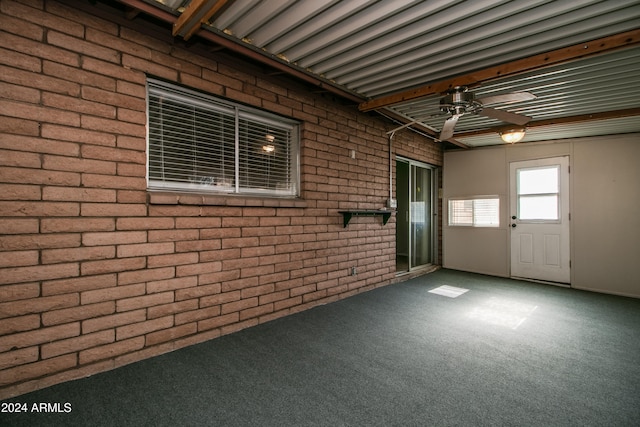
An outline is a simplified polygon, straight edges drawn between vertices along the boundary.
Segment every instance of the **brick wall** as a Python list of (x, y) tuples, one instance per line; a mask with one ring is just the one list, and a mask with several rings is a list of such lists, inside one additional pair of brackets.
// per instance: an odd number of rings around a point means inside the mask
[[(135, 25), (101, 4), (90, 14), (56, 1), (1, 1), (0, 6), (0, 286), (0, 397), (6, 397), (108, 369), (183, 347), (396, 281), (395, 274), (395, 218), (383, 227), (380, 217), (357, 217), (344, 229), (338, 209), (383, 207), (389, 191), (387, 130), (395, 126), (329, 96), (313, 93), (297, 81), (267, 77), (260, 68), (220, 54), (200, 55), (197, 44), (187, 48), (170, 38), (170, 30)], [(292, 200), (226, 197), (146, 192), (145, 89), (146, 73), (302, 121), (301, 158), (301, 199)], [(438, 165), (443, 161), (440, 147), (408, 131), (397, 134), (393, 145), (397, 154)]]

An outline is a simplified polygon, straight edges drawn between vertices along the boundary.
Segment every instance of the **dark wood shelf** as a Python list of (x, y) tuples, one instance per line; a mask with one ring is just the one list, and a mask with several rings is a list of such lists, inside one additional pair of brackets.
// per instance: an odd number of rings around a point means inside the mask
[(381, 215), (382, 217), (383, 225), (386, 225), (393, 211), (389, 210), (343, 210), (337, 211), (343, 215), (343, 223), (345, 228), (353, 216), (372, 216)]

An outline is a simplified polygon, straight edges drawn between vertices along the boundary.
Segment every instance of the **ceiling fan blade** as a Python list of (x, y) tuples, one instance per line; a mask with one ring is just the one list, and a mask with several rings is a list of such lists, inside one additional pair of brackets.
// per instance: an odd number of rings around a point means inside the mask
[(523, 115), (509, 112), (488, 107), (484, 107), (478, 114), (479, 114), (502, 121), (519, 125), (524, 125), (528, 123), (532, 118), (528, 116)]
[(452, 137), (454, 133), (454, 129), (459, 118), (460, 118), (461, 114), (454, 114), (445, 121), (442, 129), (438, 138), (442, 141), (444, 141)]
[(519, 91), (505, 94), (497, 95), (492, 95), (477, 99), (475, 100), (483, 105), (496, 104), (502, 104), (525, 101), (532, 100), (538, 98), (533, 94), (526, 91)]

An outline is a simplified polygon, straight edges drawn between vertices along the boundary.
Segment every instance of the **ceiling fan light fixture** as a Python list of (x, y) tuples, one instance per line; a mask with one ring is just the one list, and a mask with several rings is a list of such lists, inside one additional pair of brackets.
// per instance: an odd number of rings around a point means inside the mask
[(528, 100), (537, 98), (533, 94), (525, 91), (500, 94), (476, 99), (474, 93), (469, 91), (467, 86), (454, 86), (447, 91), (445, 96), (440, 99), (440, 110), (450, 115), (445, 121), (438, 137), (440, 141), (450, 140), (454, 135), (457, 120), (468, 113), (480, 115), (516, 126), (516, 128), (504, 128), (505, 132), (499, 131), (503, 141), (513, 144), (523, 139), (525, 134), (524, 126), (533, 119), (529, 116), (487, 106), (486, 104), (510, 103)]
[(501, 139), (506, 143), (513, 144), (519, 142), (524, 138), (525, 134), (525, 128), (519, 128), (517, 129), (511, 129), (504, 131), (500, 132)]

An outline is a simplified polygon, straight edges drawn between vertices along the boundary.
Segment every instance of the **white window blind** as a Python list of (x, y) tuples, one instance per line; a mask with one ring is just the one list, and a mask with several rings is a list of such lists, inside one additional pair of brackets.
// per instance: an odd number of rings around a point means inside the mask
[(449, 225), (473, 225), (473, 200), (449, 200)]
[(448, 222), (450, 226), (499, 227), (499, 198), (478, 198), (476, 199), (463, 199), (449, 200), (448, 207), (449, 220)]
[(271, 114), (159, 81), (148, 80), (148, 186), (153, 189), (174, 189), (213, 192), (253, 194), (275, 196), (296, 196), (298, 189), (298, 126), (296, 122)]

